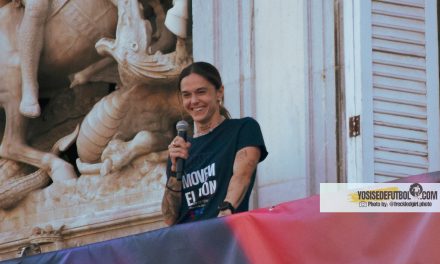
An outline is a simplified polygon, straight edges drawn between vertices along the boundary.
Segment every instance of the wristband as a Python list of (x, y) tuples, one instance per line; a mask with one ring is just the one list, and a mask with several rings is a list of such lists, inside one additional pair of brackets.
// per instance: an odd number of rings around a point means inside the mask
[(180, 193), (181, 191), (181, 189), (179, 190), (172, 189), (172, 188), (168, 186), (169, 179), (168, 178), (165, 184), (165, 187), (170, 191), (177, 193)]
[(176, 193), (180, 193), (182, 191), (180, 190), (175, 190), (169, 187), (168, 184), (165, 184), (166, 188), (171, 191)]
[(224, 211), (229, 209), (230, 210), (232, 214), (234, 214), (236, 209), (233, 207), (231, 203), (227, 201), (223, 201), (218, 207), (219, 212), (220, 211)]

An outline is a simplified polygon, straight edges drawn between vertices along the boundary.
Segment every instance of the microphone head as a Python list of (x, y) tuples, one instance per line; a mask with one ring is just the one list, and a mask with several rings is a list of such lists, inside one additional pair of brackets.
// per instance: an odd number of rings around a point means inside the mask
[(188, 122), (184, 121), (186, 120), (183, 120), (179, 121), (176, 125), (177, 132), (178, 131), (187, 131), (189, 126)]

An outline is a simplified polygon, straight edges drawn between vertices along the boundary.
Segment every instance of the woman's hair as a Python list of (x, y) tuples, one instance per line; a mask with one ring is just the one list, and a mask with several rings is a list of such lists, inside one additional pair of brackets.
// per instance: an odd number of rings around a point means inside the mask
[[(222, 82), (220, 74), (216, 67), (209, 63), (205, 62), (194, 62), (182, 70), (179, 76), (178, 81), (178, 90), (180, 91), (181, 82), (184, 78), (193, 73), (200, 75), (204, 78), (214, 86), (216, 90), (220, 89), (222, 85)], [(224, 116), (225, 118), (229, 119), (231, 118), (230, 114), (226, 108), (222, 105), (220, 105), (220, 114)]]

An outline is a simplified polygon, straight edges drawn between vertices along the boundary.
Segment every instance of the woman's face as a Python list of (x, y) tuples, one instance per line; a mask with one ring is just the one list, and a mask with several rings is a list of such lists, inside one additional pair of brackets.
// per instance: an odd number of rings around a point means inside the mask
[(193, 73), (183, 78), (180, 86), (183, 104), (184, 109), (190, 114), (194, 122), (201, 124), (208, 124), (216, 115), (220, 115), (219, 108), (219, 102), (223, 97), (223, 85), (220, 89), (216, 90), (214, 85), (200, 75)]

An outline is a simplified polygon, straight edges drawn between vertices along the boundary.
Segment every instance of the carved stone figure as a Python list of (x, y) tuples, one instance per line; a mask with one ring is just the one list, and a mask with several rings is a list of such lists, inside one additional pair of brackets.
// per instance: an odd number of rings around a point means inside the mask
[(37, 73), (40, 55), (42, 49), (45, 24), (49, 12), (50, 0), (25, 0), (26, 5), (18, 36), (20, 47), (19, 47), (21, 63), (22, 85), (22, 97), (19, 110), (22, 114), (29, 117), (38, 117), (40, 114), (40, 107), (38, 101), (38, 88)]
[[(114, 35), (117, 19), (115, 6), (111, 2), (102, 0), (92, 1), (87, 1), (89, 8), (80, 9), (84, 5), (76, 3), (81, 0), (73, 0), (62, 4), (61, 8), (55, 5), (51, 6), (51, 18), (47, 20), (43, 52), (41, 57), (40, 82), (42, 89), (47, 85), (55, 84), (64, 78), (68, 74), (79, 70), (100, 59), (94, 48), (94, 44), (102, 37)], [(0, 85), (1, 96), (0, 103), (5, 110), (6, 120), (4, 135), (0, 149), (0, 157), (13, 160), (40, 168), (42, 172), (49, 174), (53, 181), (67, 184), (77, 177), (72, 165), (68, 163), (51, 153), (43, 152), (28, 146), (25, 138), (26, 134), (27, 119), (18, 112), (21, 99), (21, 76), (19, 40), (17, 31), (23, 17), (23, 8), (17, 8), (12, 5), (7, 5), (1, 8), (0, 17), (0, 31), (5, 38), (1, 43), (0, 55), (2, 66), (0, 77), (2, 81)], [(89, 19), (80, 20), (81, 16), (99, 17), (102, 23), (92, 24)]]
[[(30, 191), (46, 186), (49, 175), (54, 184), (69, 186), (75, 184), (77, 176), (72, 165), (57, 156), (58, 152), (73, 143), (79, 133), (77, 146), (80, 157), (86, 157), (86, 153), (93, 153), (92, 158), (87, 157), (83, 162), (90, 163), (99, 162), (100, 155), (102, 163), (99, 168), (103, 174), (120, 169), (134, 158), (126, 153), (121, 156), (115, 155), (114, 144), (106, 148), (111, 139), (116, 138), (119, 128), (126, 113), (134, 110), (124, 109), (130, 97), (140, 93), (145, 93), (145, 89), (164, 83), (169, 85), (189, 60), (184, 44), (181, 39), (177, 47), (177, 51), (169, 54), (156, 53), (151, 56), (153, 30), (149, 21), (143, 19), (138, 0), (121, 0), (117, 1), (103, 0), (53, 0), (50, 5), (44, 31), (44, 38), (38, 72), (40, 94), (51, 95), (54, 91), (45, 87), (56, 88), (58, 83), (62, 83), (68, 75), (77, 72), (73, 80), (79, 83), (84, 83), (98, 71), (108, 66), (112, 61), (99, 55), (110, 55), (117, 61), (120, 83), (119, 90), (105, 99), (91, 111), (79, 130), (72, 133), (55, 145), (53, 153), (43, 151), (30, 147), (26, 140), (26, 127), (29, 120), (20, 114), (19, 107), (22, 96), (21, 66), (18, 28), (23, 18), (23, 9), (15, 7), (11, 4), (3, 6), (0, 10), (0, 35), (6, 38), (0, 42), (0, 80), (0, 104), (5, 110), (6, 120), (4, 136), (0, 148), (0, 156), (9, 164), (11, 160), (40, 168), (37, 172), (18, 177), (19, 172), (23, 167), (14, 164), (8, 167), (20, 168), (3, 173), (0, 179), (0, 201), (5, 201), (0, 208), (9, 208)], [(172, 128), (172, 119), (162, 123), (159, 130), (153, 128), (143, 132), (132, 141), (144, 144), (148, 141), (147, 148), (141, 149), (143, 154), (164, 149)], [(163, 43), (154, 49), (169, 48), (169, 41), (173, 40), (168, 33), (156, 33), (156, 37), (161, 36), (155, 43)], [(159, 0), (144, 0), (144, 5), (149, 3), (158, 14), (157, 19), (161, 20)], [(163, 96), (170, 96), (169, 92), (158, 92), (157, 88), (147, 92), (149, 98), (153, 98), (159, 93)], [(151, 124), (155, 124), (165, 117), (158, 112)], [(97, 143), (99, 151), (88, 145), (87, 140)], [(174, 119), (178, 118), (179, 109), (173, 109)], [(158, 111), (170, 114), (169, 110), (158, 107)], [(89, 120), (93, 120), (93, 129), (87, 128)], [(114, 113), (118, 113), (113, 121), (109, 117)], [(135, 149), (135, 144), (122, 143)], [(134, 136), (138, 131), (132, 131), (128, 137)], [(84, 78), (78, 81), (79, 75)], [(168, 39), (163, 42), (162, 37)]]
[[(171, 0), (51, 0), (44, 28), (41, 52), (33, 50), (40, 54), (37, 75), (41, 113), (41, 117), (30, 119), (22, 115), (19, 108), (22, 97), (22, 65), (19, 36), (20, 26), (27, 6), (23, 7), (20, 0), (0, 0), (0, 105), (5, 111), (0, 113), (0, 126), (5, 125), (0, 152), (0, 260), (16, 256), (18, 248), (23, 255), (81, 245), (161, 227), (162, 222), (159, 208), (163, 187), (167, 144), (175, 132), (174, 123), (183, 117), (175, 86), (175, 80), (180, 70), (190, 62), (191, 40), (177, 32), (185, 32), (187, 21), (187, 0), (176, 0), (173, 9), (168, 12), (174, 19), (165, 18), (165, 13), (171, 6)], [(116, 86), (106, 84), (101, 82), (116, 83)], [(35, 226), (46, 227), (43, 231)]]
[[(38, 101), (38, 88), (37, 73), (40, 56), (43, 46), (43, 39), (45, 32), (45, 26), (47, 18), (49, 14), (51, 1), (49, 0), (22, 0), (22, 1), (26, 7), (20, 27), (18, 37), (20, 45), (19, 51), (20, 51), (22, 82), (22, 97), (20, 105), (20, 112), (25, 116), (33, 118), (40, 116), (40, 107)], [(154, 9), (157, 19), (156, 23), (162, 26), (165, 16), (159, 0), (155, 0), (145, 1)], [(162, 28), (156, 31), (156, 37), (160, 36)], [(62, 2), (67, 2), (67, 0), (63, 0)]]

